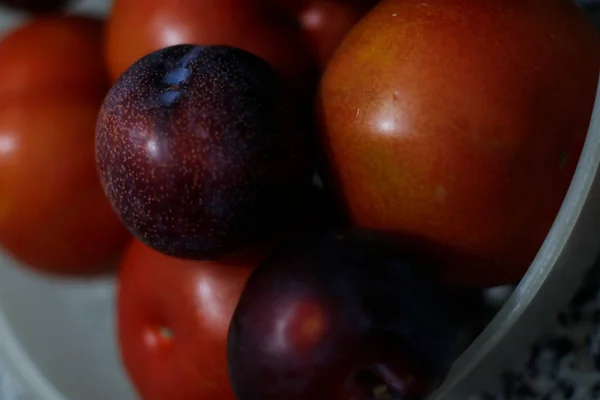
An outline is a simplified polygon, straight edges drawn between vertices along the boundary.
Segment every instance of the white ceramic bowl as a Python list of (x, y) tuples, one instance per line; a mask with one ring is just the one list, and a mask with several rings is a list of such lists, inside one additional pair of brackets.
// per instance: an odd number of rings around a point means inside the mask
[[(118, 357), (114, 319), (114, 282), (112, 278), (88, 280), (64, 280), (41, 277), (19, 267), (17, 262), (0, 253), (0, 359), (21, 384), (27, 400), (135, 400), (136, 396), (126, 378)], [(474, 392), (484, 388), (504, 368), (511, 365), (553, 321), (559, 309), (566, 304), (579, 286), (586, 272), (600, 253), (598, 230), (600, 226), (600, 177), (598, 171), (600, 160), (600, 89), (588, 137), (574, 178), (563, 205), (547, 238), (537, 257), (524, 278), (497, 315), (484, 331), (456, 362), (445, 383), (433, 397), (437, 400), (465, 400)], [(109, 0), (83, 0), (76, 3), (72, 9), (94, 14), (104, 14), (110, 6)], [(21, 22), (24, 15), (0, 9), (0, 34)]]

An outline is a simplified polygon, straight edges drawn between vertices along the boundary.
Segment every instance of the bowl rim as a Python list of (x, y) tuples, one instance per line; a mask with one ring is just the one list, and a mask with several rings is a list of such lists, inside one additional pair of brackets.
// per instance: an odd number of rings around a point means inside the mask
[(518, 359), (529, 354), (529, 349), (537, 339), (552, 327), (557, 314), (564, 308), (580, 288), (587, 273), (595, 263), (600, 252), (600, 240), (590, 235), (600, 224), (600, 75), (599, 77), (594, 106), (585, 142), (572, 180), (560, 209), (544, 242), (526, 273), (505, 303), (481, 333), (458, 358), (440, 388), (431, 396), (429, 400), (464, 400), (489, 386), (502, 373), (503, 369), (514, 366)]

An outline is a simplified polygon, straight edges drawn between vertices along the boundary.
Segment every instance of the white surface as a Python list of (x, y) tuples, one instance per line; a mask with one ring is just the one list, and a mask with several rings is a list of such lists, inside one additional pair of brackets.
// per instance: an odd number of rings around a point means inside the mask
[(0, 302), (2, 309), (0, 322), (0, 357), (23, 385), (32, 400), (63, 400), (67, 399), (104, 400), (129, 400), (135, 398), (123, 375), (117, 353), (113, 315), (114, 294), (113, 283), (109, 278), (85, 282), (54, 280), (39, 277), (9, 262), (4, 257), (0, 266)]

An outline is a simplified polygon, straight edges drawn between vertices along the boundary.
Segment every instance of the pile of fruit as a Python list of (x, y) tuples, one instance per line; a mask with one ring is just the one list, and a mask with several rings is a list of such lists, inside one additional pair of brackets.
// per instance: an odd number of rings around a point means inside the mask
[(330, 400), (422, 400), (438, 387), (456, 358), (478, 330), (480, 289), (518, 282), (537, 253), (561, 205), (577, 165), (590, 120), (600, 69), (600, 36), (570, 0), (293, 0), (116, 0), (107, 19), (48, 11), (63, 1), (4, 1), (33, 11), (32, 18), (0, 40), (0, 244), (5, 251), (33, 271), (71, 278), (107, 273), (118, 256), (118, 332), (122, 361), (143, 400)]

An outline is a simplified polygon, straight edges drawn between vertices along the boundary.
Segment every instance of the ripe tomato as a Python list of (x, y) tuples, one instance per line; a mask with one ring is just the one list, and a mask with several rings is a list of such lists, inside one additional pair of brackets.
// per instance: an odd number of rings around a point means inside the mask
[(109, 81), (102, 59), (102, 23), (94, 18), (70, 16), (49, 16), (34, 19), (8, 35), (0, 44), (0, 75), (3, 79), (0, 95), (0, 244), (14, 256), (29, 265), (47, 272), (65, 274), (86, 274), (98, 272), (126, 242), (128, 235), (112, 210), (101, 188), (96, 171), (94, 145), (97, 114)]
[(300, 27), (303, 31), (314, 58), (320, 67), (324, 67), (331, 56), (347, 33), (373, 6), (378, 0), (302, 0), (298, 1), (276, 0), (270, 0), (281, 7), (296, 18)]
[(108, 81), (102, 54), (103, 22), (97, 19), (83, 16), (54, 15), (36, 18), (8, 34), (0, 43), (0, 74), (2, 81), (0, 88), (0, 96), (14, 96), (24, 92), (36, 91), (39, 96), (59, 96), (66, 91), (82, 93), (89, 97), (103, 96), (107, 89)]
[(145, 400), (191, 400), (206, 399), (235, 400), (234, 395), (230, 386), (227, 370), (226, 351), (227, 332), (234, 309), (249, 274), (265, 254), (258, 250), (234, 261), (203, 262), (187, 261), (169, 257), (155, 251), (135, 239), (126, 252), (122, 261), (118, 287), (118, 327), (121, 355), (125, 366), (141, 397)]
[(161, 0), (116, 0), (109, 20), (106, 44), (106, 57), (113, 80), (124, 72), (128, 67), (144, 55), (160, 48), (182, 43), (199, 44), (219, 44), (235, 46), (254, 53), (269, 62), (285, 76), (294, 81), (305, 82), (312, 74), (313, 64), (300, 32), (295, 25), (294, 20), (286, 17), (283, 13), (259, 0), (176, 0), (168, 2)]
[(362, 17), (369, 9), (369, 4), (364, 1), (322, 0), (324, 1), (314, 1), (301, 10), (298, 16), (300, 25), (304, 31), (314, 56), (321, 67), (324, 67), (347, 33)]
[(60, 95), (53, 99), (31, 98), (0, 99), (0, 243), (17, 258), (30, 265), (48, 272), (67, 274), (84, 274), (97, 272), (125, 243), (128, 234), (112, 210), (101, 188), (96, 171), (94, 155), (94, 131), (99, 101)]
[(600, 70), (600, 36), (570, 0), (541, 3), (529, 0), (497, 3), (456, 0), (429, 0), (426, 7), (418, 1), (384, 0), (347, 35), (323, 75), (319, 99), (323, 136), (330, 158), (331, 170), (355, 224), (411, 237), (427, 256), (435, 256), (451, 282), (483, 286), (517, 282), (521, 278), (538, 251), (562, 203), (576, 167), (589, 124)]

